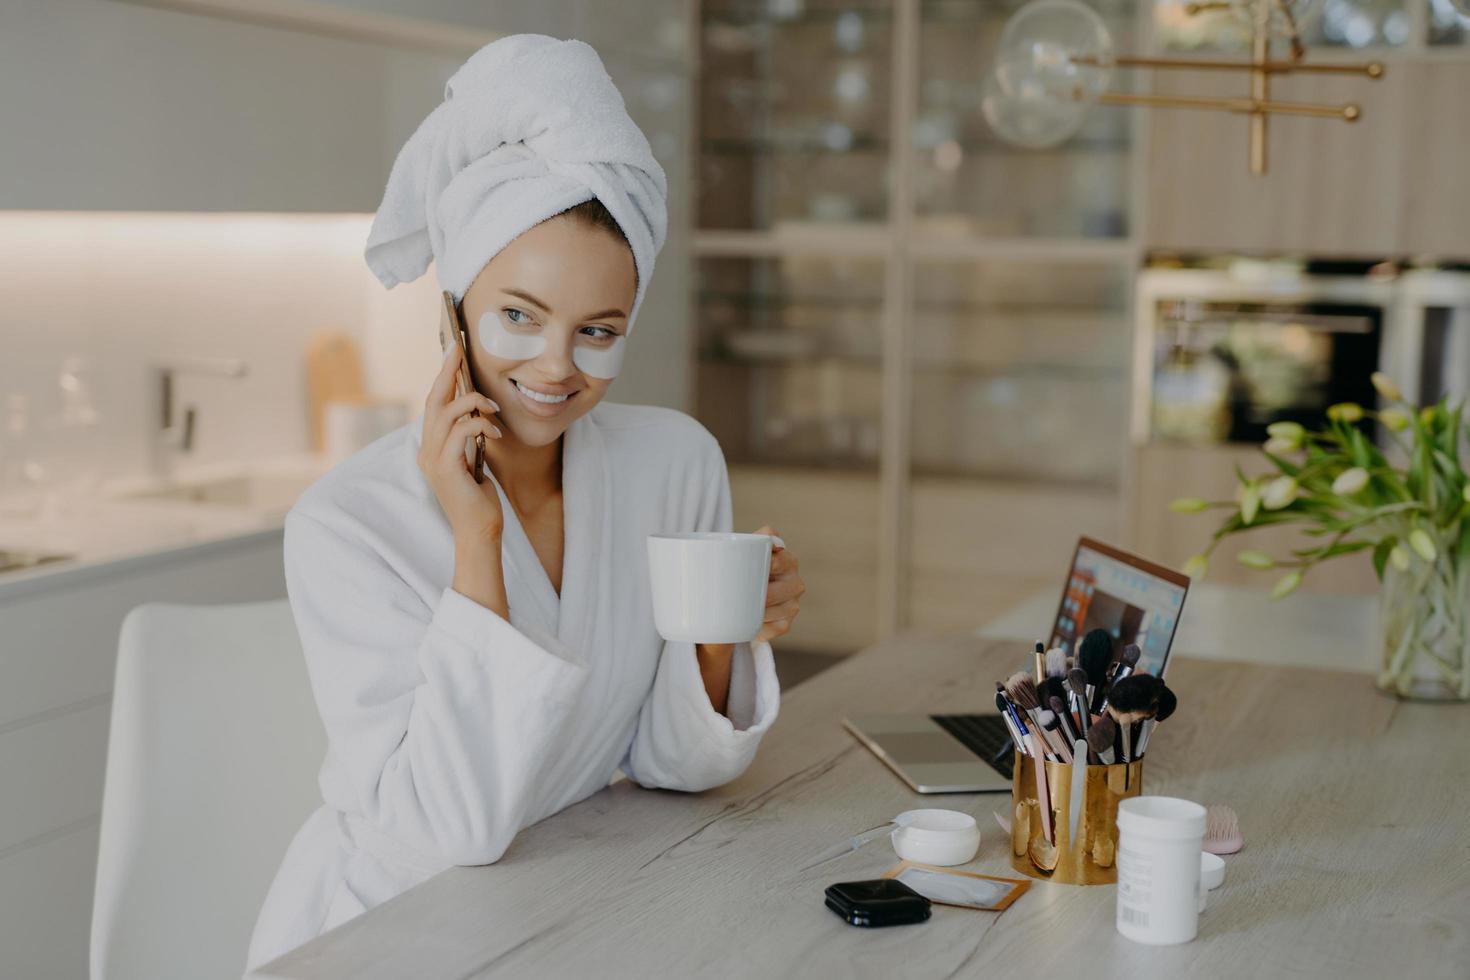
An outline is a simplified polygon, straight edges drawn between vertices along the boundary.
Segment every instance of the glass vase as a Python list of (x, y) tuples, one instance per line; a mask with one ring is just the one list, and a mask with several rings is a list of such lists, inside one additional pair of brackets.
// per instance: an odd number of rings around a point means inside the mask
[(1391, 562), (1385, 567), (1380, 595), (1380, 623), (1384, 663), (1377, 685), (1386, 692), (1404, 699), (1446, 701), (1470, 699), (1470, 673), (1467, 669), (1467, 649), (1470, 645), (1470, 560), (1458, 555), (1457, 541), (1439, 540), (1437, 559), (1427, 562), (1415, 554), (1406, 569), (1397, 569)]

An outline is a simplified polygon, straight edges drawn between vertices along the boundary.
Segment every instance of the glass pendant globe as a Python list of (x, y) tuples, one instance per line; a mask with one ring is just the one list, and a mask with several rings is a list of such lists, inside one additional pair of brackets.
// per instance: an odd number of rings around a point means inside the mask
[(1078, 0), (1033, 0), (1013, 14), (1004, 27), (998, 45), (995, 69), (999, 83), (1007, 94), (1028, 97), (1042, 92), (1058, 98), (1091, 100), (1106, 90), (1113, 67), (1113, 46), (1110, 33), (1099, 14)]
[(1088, 103), (1070, 98), (1058, 98), (1035, 86), (1024, 87), (1018, 95), (1007, 92), (995, 71), (986, 76), (982, 91), (981, 106), (982, 114), (994, 132), (1007, 142), (1033, 149), (1044, 149), (1060, 144), (1076, 133), (1083, 125)]

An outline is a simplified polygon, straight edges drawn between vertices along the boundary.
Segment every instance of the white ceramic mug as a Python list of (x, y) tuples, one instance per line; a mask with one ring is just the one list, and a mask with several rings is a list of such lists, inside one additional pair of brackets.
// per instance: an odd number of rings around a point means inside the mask
[(772, 547), (785, 547), (781, 539), (770, 535), (724, 532), (694, 532), (647, 536), (652, 601), (656, 628), (666, 640), (699, 643), (736, 643), (754, 640), (763, 623)]

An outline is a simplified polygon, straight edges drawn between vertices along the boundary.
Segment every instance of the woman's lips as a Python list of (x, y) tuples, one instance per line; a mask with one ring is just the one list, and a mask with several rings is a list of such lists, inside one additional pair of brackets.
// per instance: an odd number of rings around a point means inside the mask
[(574, 399), (579, 392), (575, 391), (567, 393), (568, 397), (559, 402), (553, 403), (539, 401), (527, 394), (522, 388), (520, 384), (512, 380), (512, 386), (521, 405), (525, 407), (531, 414), (544, 418), (551, 418), (561, 414)]

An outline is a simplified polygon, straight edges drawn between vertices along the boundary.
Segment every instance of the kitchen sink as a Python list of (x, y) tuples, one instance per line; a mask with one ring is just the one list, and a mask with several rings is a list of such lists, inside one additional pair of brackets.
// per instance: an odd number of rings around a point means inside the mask
[(120, 499), (183, 503), (286, 512), (312, 481), (298, 476), (276, 476), (256, 474), (249, 474), (179, 483), (121, 494)]

